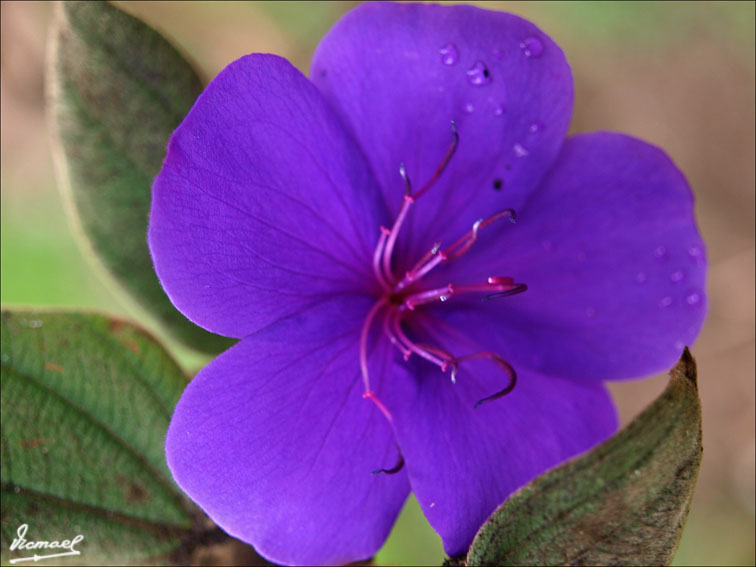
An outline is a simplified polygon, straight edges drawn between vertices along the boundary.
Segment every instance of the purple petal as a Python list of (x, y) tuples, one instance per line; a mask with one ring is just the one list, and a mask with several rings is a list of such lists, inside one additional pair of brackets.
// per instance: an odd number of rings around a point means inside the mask
[(383, 216), (376, 183), (358, 147), (311, 83), (285, 60), (271, 55), (249, 55), (229, 65), (207, 88), (171, 139), (163, 169), (154, 183), (149, 242), (158, 275), (173, 303), (192, 321), (217, 333), (241, 338), (270, 323), (342, 291), (365, 290), (372, 282), (370, 260)]
[(577, 136), (568, 140), (553, 170), (520, 213), (517, 224), (481, 237), (471, 252), (444, 275), (449, 278), (472, 278), (472, 282), (491, 275), (506, 275), (529, 286), (524, 294), (480, 303), (450, 302), (437, 313), (462, 333), (477, 337), (516, 366), (558, 376), (606, 380), (641, 376), (671, 367), (699, 333), (706, 311), (704, 245), (694, 222), (693, 197), (685, 179), (664, 152), (639, 140), (619, 134), (597, 133)]
[(457, 151), (439, 181), (416, 203), (408, 220), (409, 227), (399, 244), (406, 264), (415, 260), (439, 239), (451, 244), (478, 220), (510, 206), (517, 210), (554, 160), (566, 134), (571, 114), (573, 94), (571, 72), (560, 48), (533, 24), (513, 15), (466, 6), (366, 3), (346, 15), (323, 39), (314, 56), (309, 75), (355, 133), (381, 185), (388, 209), (396, 212), (405, 188), (398, 168), (403, 162), (416, 190), (431, 178), (452, 140), (450, 122), (455, 120), (460, 139)]
[[(508, 376), (489, 360), (473, 360), (461, 364), (455, 384), (435, 367), (424, 361), (416, 361), (412, 369), (415, 379), (415, 393), (403, 399), (401, 408), (393, 408), (395, 428), (406, 462), (412, 488), (428, 520), (442, 538), (446, 552), (451, 556), (465, 553), (477, 530), (494, 510), (516, 489), (560, 462), (589, 448), (608, 437), (616, 428), (616, 415), (611, 400), (603, 385), (573, 382), (525, 371), (518, 372), (517, 384), (510, 394), (473, 409), (476, 402), (501, 390), (510, 382)], [(457, 349), (460, 345), (456, 342), (441, 343), (444, 348)], [(475, 353), (476, 346), (468, 344)]]
[[(371, 557), (383, 543), (409, 491), (406, 473), (373, 476), (370, 471), (393, 466), (397, 459), (396, 443), (388, 422), (368, 400), (363, 399), (357, 352), (360, 324), (369, 307), (369, 300), (352, 298), (323, 304), (306, 315), (299, 315), (250, 336), (215, 360), (192, 380), (177, 406), (166, 438), (167, 461), (177, 483), (216, 523), (233, 536), (254, 545), (262, 555), (278, 563), (319, 565), (347, 563)], [(370, 366), (376, 378), (387, 372), (388, 356)], [(374, 381), (380, 396), (382, 380)]]

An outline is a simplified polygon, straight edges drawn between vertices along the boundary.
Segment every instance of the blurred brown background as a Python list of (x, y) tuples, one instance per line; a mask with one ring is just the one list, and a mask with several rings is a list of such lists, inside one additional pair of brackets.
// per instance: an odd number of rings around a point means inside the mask
[[(630, 133), (664, 148), (686, 174), (696, 194), (699, 225), (708, 246), (710, 308), (707, 323), (693, 350), (699, 365), (699, 379), (704, 415), (704, 459), (692, 510), (675, 563), (679, 565), (753, 565), (756, 561), (754, 549), (754, 385), (755, 381), (754, 152), (754, 2), (651, 3), (647, 2), (592, 3), (490, 2), (486, 7), (514, 12), (532, 20), (563, 47), (572, 66), (577, 88), (573, 131), (614, 130)], [(37, 2), (2, 2), (0, 69), (1, 75), (2, 237), (1, 301), (5, 304), (86, 306), (143, 319), (143, 315), (99, 279), (79, 250), (70, 229), (55, 185), (44, 114), (44, 60), (51, 5)], [(119, 2), (122, 7), (161, 30), (195, 60), (208, 80), (233, 59), (250, 52), (271, 52), (285, 56), (306, 72), (312, 52), (322, 34), (354, 3), (268, 2), (236, 3), (212, 2)], [(386, 546), (377, 557), (377, 564), (440, 564), (443, 554), (438, 538), (428, 526), (414, 501), (410, 501)], [(631, 419), (665, 387), (665, 375), (612, 386), (624, 423)], [(189, 368), (203, 361), (184, 353), (182, 360)]]

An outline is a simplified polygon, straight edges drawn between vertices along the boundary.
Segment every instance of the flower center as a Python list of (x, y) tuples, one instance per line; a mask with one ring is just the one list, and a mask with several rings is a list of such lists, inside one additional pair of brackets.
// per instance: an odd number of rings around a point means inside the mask
[[(406, 361), (414, 354), (439, 367), (442, 372), (450, 371), (452, 383), (456, 383), (457, 369), (462, 362), (475, 359), (489, 359), (510, 378), (505, 388), (478, 401), (474, 407), (499, 398), (513, 391), (516, 381), (516, 372), (501, 356), (491, 352), (479, 352), (458, 357), (437, 346), (413, 342), (403, 330), (403, 324), (410, 313), (425, 305), (445, 302), (457, 296), (467, 294), (485, 294), (483, 300), (522, 293), (527, 289), (526, 285), (517, 283), (510, 277), (493, 275), (482, 282), (461, 284), (451, 283), (441, 287), (429, 288), (423, 285), (425, 277), (439, 266), (452, 262), (466, 254), (476, 242), (481, 230), (502, 219), (515, 223), (515, 212), (511, 209), (505, 209), (488, 218), (476, 220), (469, 231), (445, 249), (439, 241), (402, 276), (394, 275), (391, 264), (394, 250), (402, 225), (414, 203), (434, 185), (449, 164), (459, 143), (459, 136), (452, 121), (452, 141), (439, 165), (427, 183), (414, 193), (404, 165), (400, 164), (400, 172), (405, 184), (405, 193), (399, 210), (391, 228), (381, 227), (381, 234), (373, 256), (373, 270), (383, 293), (367, 315), (362, 328), (360, 344), (360, 363), (365, 392), (363, 396), (376, 404), (388, 421), (392, 421), (391, 413), (371, 389), (367, 361), (367, 344), (370, 331), (374, 324), (382, 324), (382, 330), (391, 343), (398, 348)], [(401, 468), (399, 464), (394, 468), (375, 471), (387, 473), (396, 472)], [(382, 313), (382, 323), (378, 319)]]

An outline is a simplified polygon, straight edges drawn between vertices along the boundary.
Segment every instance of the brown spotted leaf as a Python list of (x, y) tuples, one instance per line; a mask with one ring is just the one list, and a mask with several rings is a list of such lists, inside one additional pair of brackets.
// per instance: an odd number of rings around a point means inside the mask
[(1, 465), (3, 514), (1, 524), (3, 565), (13, 558), (34, 556), (27, 551), (8, 552), (21, 524), (29, 525), (25, 540), (69, 540), (78, 534), (84, 535), (75, 564), (171, 563), (197, 537), (201, 517), (173, 482), (163, 455), (164, 438), (174, 406), (187, 382), (179, 367), (153, 338), (131, 324), (99, 315), (61, 312), (2, 311), (2, 396)]
[(467, 555), (467, 565), (669, 565), (674, 556), (688, 512), (702, 456), (700, 400), (698, 396), (695, 360), (686, 349), (679, 363), (672, 369), (670, 382), (664, 393), (629, 425), (609, 440), (588, 453), (542, 475), (517, 492), (499, 507), (479, 531)]

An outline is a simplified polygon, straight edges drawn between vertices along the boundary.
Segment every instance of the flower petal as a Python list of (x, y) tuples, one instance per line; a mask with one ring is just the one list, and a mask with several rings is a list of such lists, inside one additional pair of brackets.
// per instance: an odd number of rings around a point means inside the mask
[(192, 321), (219, 334), (241, 337), (317, 301), (345, 290), (364, 290), (372, 281), (370, 263), (382, 211), (376, 183), (359, 149), (313, 85), (284, 59), (271, 55), (250, 55), (231, 64), (209, 85), (171, 139), (163, 168), (154, 185), (149, 242), (158, 275), (173, 303)]
[[(474, 407), (476, 402), (504, 388), (509, 382), (508, 376), (489, 360), (473, 360), (462, 363), (454, 384), (436, 368), (421, 360), (416, 360), (411, 370), (415, 377), (415, 392), (401, 400), (402, 406), (392, 408), (397, 435), (406, 463), (412, 488), (428, 520), (442, 538), (446, 552), (452, 557), (465, 553), (478, 529), (493, 511), (515, 490), (548, 469), (602, 441), (616, 430), (617, 422), (612, 401), (602, 385), (576, 382), (545, 376), (527, 371), (519, 372), (515, 389), (503, 398)], [(442, 343), (442, 347), (452, 349), (457, 342)]]
[(533, 24), (513, 15), (466, 6), (445, 6), (414, 4), (366, 3), (347, 14), (322, 40), (313, 57), (310, 76), (354, 132), (379, 179), (389, 210), (397, 211), (404, 189), (398, 166), (403, 162), (416, 189), (430, 179), (452, 140), (450, 124), (454, 120), (461, 140), (446, 172), (413, 209), (407, 223), (412, 225), (398, 246), (404, 250), (404, 263), (415, 260), (438, 240), (452, 243), (477, 220), (509, 207), (517, 209), (554, 161), (569, 126), (573, 96), (571, 72), (560, 48)]
[[(328, 302), (305, 315), (291, 318), (245, 339), (211, 363), (192, 380), (178, 404), (167, 435), (166, 448), (168, 464), (179, 486), (231, 535), (251, 544), (263, 555), (276, 563), (318, 565), (347, 563), (370, 558), (383, 543), (410, 489), (404, 470), (394, 475), (371, 475), (372, 470), (393, 466), (397, 458), (396, 442), (388, 422), (368, 400), (363, 399), (357, 353), (360, 325), (370, 303), (365, 298)], [(371, 369), (386, 371), (388, 357)]]
[(642, 141), (620, 134), (597, 133), (577, 136), (568, 140), (552, 172), (523, 208), (516, 225), (506, 227), (490, 238), (482, 235), (469, 255), (460, 259), (445, 277), (478, 279), (492, 275), (507, 275), (529, 286), (524, 294), (475, 304), (461, 302), (436, 312), (455, 328), (480, 339), (519, 368), (524, 367), (557, 376), (606, 380), (636, 377), (669, 368), (677, 361), (685, 345), (691, 345), (702, 325), (706, 310), (704, 245), (694, 223), (693, 197), (685, 179), (664, 152)]

